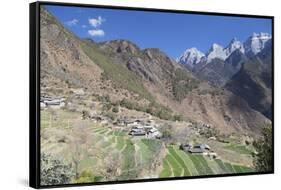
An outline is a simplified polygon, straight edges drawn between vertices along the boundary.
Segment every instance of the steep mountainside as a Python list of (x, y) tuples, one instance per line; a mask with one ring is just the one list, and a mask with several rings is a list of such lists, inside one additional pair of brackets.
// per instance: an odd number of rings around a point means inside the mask
[[(150, 49), (140, 50), (136, 45), (124, 40), (116, 40), (102, 43), (101, 44), (101, 49), (106, 50), (107, 54), (114, 59), (116, 63), (124, 65), (143, 79), (145, 85), (150, 92), (155, 97), (157, 101), (162, 103), (171, 109), (194, 121), (198, 121), (207, 123), (224, 130), (227, 126), (228, 132), (241, 131), (253, 131), (255, 132), (259, 130), (256, 126), (259, 123), (269, 122), (260, 113), (253, 111), (243, 99), (226, 90), (221, 90), (202, 81), (197, 79), (192, 74), (175, 63), (162, 52), (157, 49)], [(225, 77), (231, 78), (241, 67), (242, 62), (245, 58), (240, 50), (235, 50), (226, 60), (227, 64), (217, 59), (219, 68), (213, 69), (219, 71), (220, 68), (226, 72)], [(239, 102), (237, 108), (234, 102)]]
[(133, 43), (125, 40), (115, 40), (100, 44), (100, 48), (113, 60), (116, 64), (120, 64), (126, 67), (127, 69), (141, 77), (144, 83), (147, 85), (153, 86), (159, 93), (163, 94), (172, 98), (174, 91), (175, 85), (174, 81), (176, 77), (176, 73), (180, 71), (183, 72), (186, 77), (186, 81), (182, 83), (196, 81), (192, 74), (184, 69), (160, 50), (156, 48), (152, 48), (141, 50)]
[(271, 51), (268, 47), (262, 51), (255, 57), (253, 57), (244, 64), (239, 72), (227, 83), (225, 87), (229, 90), (245, 99), (251, 107), (261, 112), (270, 119), (272, 119), (272, 68)]
[[(126, 100), (142, 106), (143, 107), (131, 108), (151, 113), (151, 107), (157, 107), (157, 112), (156, 116), (162, 116), (164, 111), (174, 114), (182, 115), (184, 119), (200, 123), (207, 123), (225, 133), (239, 132), (240, 133), (255, 133), (259, 131), (259, 124), (270, 121), (262, 115), (250, 107), (246, 101), (228, 90), (223, 90), (197, 78), (193, 73), (171, 59), (159, 49), (151, 48), (142, 50), (136, 45), (131, 42), (124, 40), (115, 40), (101, 43), (97, 43), (91, 40), (80, 39), (66, 29), (51, 15), (46, 10), (42, 9), (41, 14), (41, 88), (42, 94), (68, 97), (72, 88), (76, 88), (83, 89), (88, 95), (97, 94), (100, 96), (107, 96), (114, 101)], [(236, 50), (225, 60), (230, 62), (230, 64), (221, 63), (215, 64), (215, 69), (228, 71), (226, 77), (232, 76), (241, 65), (240, 62), (234, 65), (232, 55), (236, 54)], [(224, 65), (232, 65), (228, 68)]]
[(272, 42), (271, 35), (266, 33), (254, 33), (243, 43), (234, 38), (225, 48), (217, 44), (213, 44), (212, 46), (205, 56), (202, 56), (199, 61), (195, 63), (191, 63), (189, 57), (187, 57), (185, 62), (182, 61), (178, 63), (183, 64), (186, 68), (194, 73), (197, 77), (210, 83), (215, 86), (225, 88), (238, 96), (242, 96), (252, 108), (260, 112), (270, 119), (273, 117), (271, 112), (272, 96)]
[(244, 54), (242, 54), (240, 50), (236, 50), (230, 54), (228, 58), (224, 60), (217, 58), (212, 59), (209, 63), (205, 63), (205, 62), (198, 64), (198, 66), (194, 68), (193, 72), (200, 78), (210, 82), (214, 85), (220, 87), (224, 86), (241, 68), (242, 64), (245, 62), (246, 58)]
[[(91, 47), (87, 49), (89, 42), (85, 41), (82, 41), (69, 31), (64, 28), (52, 15), (42, 8), (41, 11), (41, 68), (41, 92), (42, 94), (59, 96), (70, 93), (71, 89), (81, 88), (87, 90), (93, 94), (106, 95), (110, 95), (111, 99), (119, 100), (123, 98), (130, 98), (134, 99), (140, 96), (152, 97), (147, 91), (146, 91), (138, 77), (123, 67), (115, 64), (101, 52), (98, 49), (95, 43), (91, 42)], [(107, 78), (111, 80), (106, 80)]]
[(73, 34), (68, 31), (59, 23), (46, 11), (42, 7), (41, 12), (41, 34), (41, 42), (40, 40), (41, 50), (41, 61), (41, 91), (51, 93), (50, 88), (54, 90), (59, 88), (63, 88), (67, 89), (68, 86), (79, 87), (87, 88), (93, 86), (98, 86), (98, 83), (101, 83), (100, 78), (102, 71), (98, 66), (91, 61), (81, 48), (79, 44), (79, 40)]

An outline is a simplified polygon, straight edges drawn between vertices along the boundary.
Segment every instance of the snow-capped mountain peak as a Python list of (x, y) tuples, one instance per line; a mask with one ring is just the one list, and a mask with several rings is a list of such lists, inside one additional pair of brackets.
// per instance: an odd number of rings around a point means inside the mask
[(249, 37), (244, 44), (246, 54), (251, 54), (255, 55), (261, 51), (265, 46), (266, 42), (272, 38), (272, 36), (270, 34), (266, 33), (253, 33), (252, 36)]
[(240, 42), (237, 38), (233, 38), (230, 42), (226, 47), (224, 47), (216, 43), (212, 44), (212, 45), (206, 55), (195, 48), (191, 48), (186, 50), (177, 60), (178, 63), (185, 64), (192, 68), (196, 65), (202, 65), (197, 63), (209, 63), (214, 59), (219, 59), (223, 61), (224, 61), (233, 54), (233, 52), (237, 51), (238, 50), (243, 54), (247, 56), (254, 56), (260, 52), (265, 48), (270, 45), (271, 40), (272, 38), (271, 34), (260, 32), (262, 33), (253, 33), (244, 43)]
[(229, 56), (236, 50), (238, 50), (242, 53), (246, 52), (245, 51), (243, 44), (242, 42), (241, 44), (241, 42), (236, 39), (238, 38), (233, 38), (229, 44), (224, 50), (227, 58)]
[(207, 63), (209, 63), (212, 59), (217, 58), (224, 60), (225, 60), (226, 56), (226, 54), (223, 47), (221, 45), (214, 43), (211, 47), (207, 54)]
[(270, 34), (261, 32), (262, 33), (255, 33), (255, 31), (252, 35), (252, 38), (261, 39), (262, 40), (266, 40), (271, 39), (271, 35)]
[(214, 51), (219, 50), (224, 48), (220, 45), (216, 43), (213, 43), (211, 47), (211, 51)]
[(182, 64), (186, 64), (191, 67), (192, 67), (198, 63), (200, 62), (201, 58), (205, 56), (204, 53), (203, 53), (196, 48), (192, 48), (185, 50), (185, 52), (177, 59), (177, 63), (178, 62)]

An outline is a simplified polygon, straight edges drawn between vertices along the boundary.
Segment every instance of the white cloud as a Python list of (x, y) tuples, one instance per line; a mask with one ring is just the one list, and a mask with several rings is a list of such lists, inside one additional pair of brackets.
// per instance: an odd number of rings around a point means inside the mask
[(100, 16), (97, 17), (99, 18), (92, 18), (88, 19), (90, 25), (94, 27), (95, 28), (99, 27), (104, 21), (105, 23), (105, 19)]
[(80, 27), (84, 28), (87, 28), (87, 25), (83, 25)]
[(88, 30), (88, 34), (91, 36), (96, 37), (94, 36), (98, 37), (102, 37), (106, 34), (105, 33), (103, 30), (99, 29), (91, 29), (93, 30)]
[(69, 26), (73, 26), (77, 25), (78, 21), (79, 23), (78, 19), (74, 19), (69, 21), (68, 21), (65, 23)]
[(89, 18), (88, 21), (90, 25), (90, 27), (92, 27), (95, 29), (88, 30), (88, 34), (91, 36), (96, 37), (102, 37), (106, 34), (105, 33), (102, 29), (98, 28), (102, 25), (102, 23), (106, 21), (104, 17), (103, 19), (101, 16), (96, 17), (98, 18)]

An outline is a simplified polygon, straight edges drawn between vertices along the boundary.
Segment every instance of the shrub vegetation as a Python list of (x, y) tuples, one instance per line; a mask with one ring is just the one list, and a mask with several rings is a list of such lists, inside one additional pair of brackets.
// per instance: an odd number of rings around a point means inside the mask
[(71, 183), (72, 180), (75, 175), (74, 168), (73, 170), (72, 165), (67, 163), (63, 160), (56, 158), (53, 156), (49, 154), (42, 153), (41, 156), (41, 166), (40, 179), (41, 185), (50, 185), (67, 184)]

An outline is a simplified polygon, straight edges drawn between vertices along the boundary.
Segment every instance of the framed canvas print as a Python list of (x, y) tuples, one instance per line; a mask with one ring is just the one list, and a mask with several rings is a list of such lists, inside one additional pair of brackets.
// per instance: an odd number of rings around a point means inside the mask
[(183, 179), (225, 176), (235, 176), (274, 173), (274, 150), (273, 131), (274, 111), (273, 107), (274, 85), (274, 18), (270, 16), (249, 15), (140, 8), (45, 2), (30, 3), (30, 186), (36, 188), (89, 185)]

